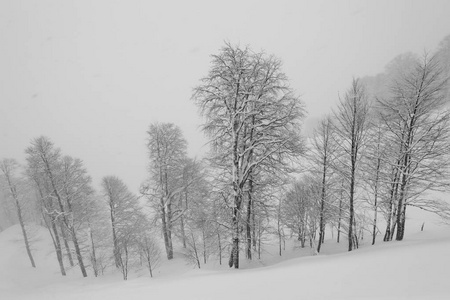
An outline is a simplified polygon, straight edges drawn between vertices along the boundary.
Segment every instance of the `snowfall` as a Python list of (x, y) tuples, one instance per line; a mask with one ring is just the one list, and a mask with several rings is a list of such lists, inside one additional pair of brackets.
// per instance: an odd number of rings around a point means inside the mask
[[(295, 242), (289, 241), (280, 258), (275, 245), (266, 245), (262, 258), (251, 262), (241, 259), (242, 269), (236, 270), (212, 260), (198, 269), (187, 263), (179, 252), (172, 261), (162, 261), (151, 279), (145, 269), (135, 269), (130, 272), (128, 281), (123, 281), (119, 271), (110, 271), (96, 279), (91, 273), (84, 279), (77, 268), (70, 269), (66, 277), (61, 276), (49, 234), (45, 228), (34, 226), (34, 236), (33, 251), (37, 268), (31, 268), (21, 237), (20, 227), (16, 224), (0, 233), (0, 300), (21, 299), (109, 299), (184, 299), (374, 299), (450, 299), (450, 227), (433, 217), (418, 215), (408, 220), (405, 241), (383, 243), (381, 234), (377, 238), (377, 245), (372, 246), (368, 234), (358, 250), (346, 252), (346, 240), (336, 243), (336, 236), (328, 236), (320, 254), (314, 256), (308, 248), (300, 249)], [(425, 220), (423, 232), (421, 226)]]

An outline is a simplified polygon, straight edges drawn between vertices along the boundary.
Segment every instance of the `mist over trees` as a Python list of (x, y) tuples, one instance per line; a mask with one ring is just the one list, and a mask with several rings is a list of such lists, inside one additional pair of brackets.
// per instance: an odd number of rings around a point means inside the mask
[(97, 190), (82, 160), (63, 153), (50, 138), (43, 136), (33, 139), (25, 150), (26, 160), (22, 165), (12, 159), (3, 159), (0, 164), (0, 231), (15, 223), (20, 224), (25, 247), (32, 266), (39, 268), (39, 263), (34, 261), (30, 224), (38, 224), (45, 227), (51, 237), (61, 275), (65, 276), (73, 267), (84, 276), (101, 276), (106, 271), (117, 270), (126, 281), (131, 270), (142, 269), (151, 277), (156, 276), (155, 270), (163, 261), (181, 257), (198, 269), (214, 261), (222, 265), (225, 258), (229, 267), (239, 268), (243, 259), (250, 261), (260, 259), (266, 244), (277, 245), (279, 255), (283, 255), (285, 240), (294, 239), (300, 248), (310, 247), (312, 255), (320, 255), (324, 243), (344, 243), (350, 252), (368, 240), (372, 245), (382, 238), (386, 242), (404, 239), (408, 228), (408, 212), (413, 206), (450, 220), (450, 204), (433, 196), (433, 192), (449, 191), (450, 182), (450, 35), (442, 41), (436, 51), (419, 56), (411, 53), (402, 54), (392, 60), (381, 74), (371, 77), (349, 79), (348, 88), (330, 114), (323, 117), (310, 137), (302, 136), (302, 123), (307, 113), (301, 98), (290, 86), (287, 76), (283, 73), (281, 60), (275, 56), (227, 43), (211, 58), (210, 68), (193, 90), (191, 100), (199, 109), (203, 131), (209, 140), (210, 151), (202, 158), (190, 157), (183, 129), (172, 123), (151, 123), (146, 131), (147, 175), (136, 195), (121, 179), (120, 170), (103, 177)]

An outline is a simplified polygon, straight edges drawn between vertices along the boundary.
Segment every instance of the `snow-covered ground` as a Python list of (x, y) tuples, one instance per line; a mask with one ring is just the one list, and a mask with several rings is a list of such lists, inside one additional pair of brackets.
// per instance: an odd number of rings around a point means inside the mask
[(206, 268), (199, 270), (187, 265), (179, 255), (173, 261), (163, 263), (156, 272), (155, 278), (150, 278), (144, 270), (132, 271), (128, 281), (123, 281), (119, 273), (112, 273), (97, 278), (93, 277), (82, 278), (78, 269), (69, 270), (68, 276), (61, 277), (47, 229), (37, 227), (35, 234), (34, 251), (37, 269), (31, 268), (20, 238), (20, 227), (14, 226), (0, 233), (0, 300), (17, 299), (106, 299), (110, 300), (117, 299), (246, 299), (450, 299), (450, 227), (426, 223), (424, 232), (420, 232), (421, 219), (410, 223), (410, 230), (404, 242), (379, 243), (372, 247), (367, 239), (366, 245), (350, 253), (345, 252), (345, 243), (338, 244), (330, 240), (325, 243), (321, 255), (311, 257), (307, 249), (302, 250), (294, 249), (289, 242), (281, 260), (276, 254), (266, 253), (263, 261), (247, 264), (243, 258), (243, 270), (233, 270), (213, 262)]

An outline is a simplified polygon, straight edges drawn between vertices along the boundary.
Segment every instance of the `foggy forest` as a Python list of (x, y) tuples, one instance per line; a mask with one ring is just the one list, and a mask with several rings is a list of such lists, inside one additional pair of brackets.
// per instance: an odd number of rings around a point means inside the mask
[[(199, 132), (204, 140), (202, 153), (191, 152), (191, 139), (182, 122), (160, 118), (146, 121), (147, 127), (132, 129), (143, 133), (140, 144), (124, 146), (139, 148), (147, 156), (140, 163), (145, 172), (134, 187), (119, 168), (99, 175), (91, 173), (83, 157), (72, 156), (72, 149), (61, 146), (59, 138), (43, 132), (32, 137), (17, 155), (0, 157), (0, 266), (5, 278), (15, 278), (26, 287), (21, 293), (15, 284), (0, 286), (0, 299), (50, 299), (64, 297), (95, 299), (136, 299), (156, 297), (167, 299), (182, 297), (189, 299), (272, 299), (276, 296), (289, 299), (347, 299), (351, 297), (377, 299), (444, 299), (450, 296), (448, 285), (450, 261), (447, 257), (450, 245), (450, 35), (441, 36), (436, 47), (417, 53), (410, 51), (392, 56), (375, 74), (344, 78), (346, 85), (335, 91), (330, 109), (310, 120), (307, 99), (293, 84), (287, 71), (294, 67), (276, 52), (224, 37), (215, 51), (206, 56), (209, 65), (201, 72), (192, 74), (194, 83), (183, 102), (195, 109)], [(126, 164), (127, 156), (120, 159)]]

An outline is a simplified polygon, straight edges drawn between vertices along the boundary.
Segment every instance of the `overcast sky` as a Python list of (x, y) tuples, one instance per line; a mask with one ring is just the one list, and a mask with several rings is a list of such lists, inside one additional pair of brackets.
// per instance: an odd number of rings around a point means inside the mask
[(24, 150), (33, 138), (43, 135), (48, 136), (64, 153), (83, 159), (97, 189), (102, 176), (116, 175), (124, 180), (132, 191), (137, 192), (140, 184), (147, 176), (146, 130), (152, 122), (172, 122), (181, 127), (189, 144), (189, 154), (195, 156), (205, 152), (205, 140), (198, 127), (202, 122), (191, 99), (192, 88), (207, 74), (212, 54), (218, 53), (225, 41), (250, 47), (256, 51), (263, 50), (280, 58), (291, 85), (302, 98), (309, 113), (307, 126), (320, 116), (328, 113), (337, 100), (338, 94), (346, 91), (353, 77), (372, 75), (382, 72), (385, 65), (397, 55), (409, 51), (420, 53), (426, 50), (434, 50), (440, 41), (450, 33), (450, 1), (229, 1), (121, 1), (1, 0), (0, 8), (0, 158), (15, 158), (23, 163), (25, 157)]

